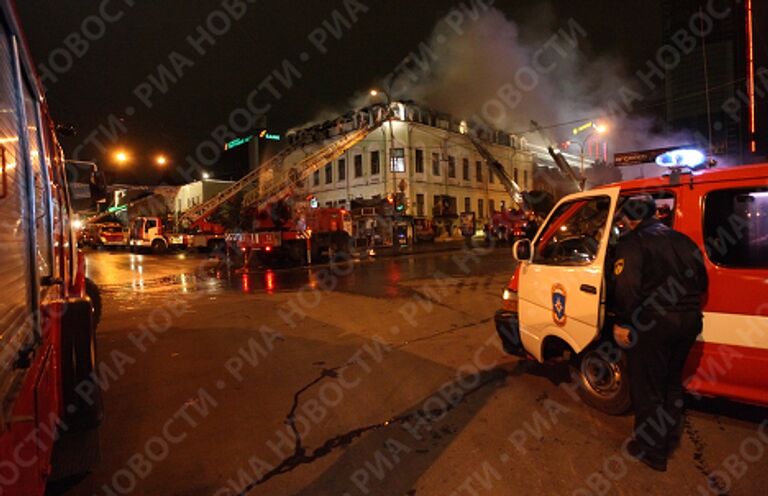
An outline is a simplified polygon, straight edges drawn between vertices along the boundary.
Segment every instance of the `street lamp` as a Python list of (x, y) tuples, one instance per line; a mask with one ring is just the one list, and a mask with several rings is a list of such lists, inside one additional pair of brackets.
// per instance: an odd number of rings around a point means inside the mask
[(207, 172), (203, 172), (202, 174), (202, 178), (203, 180), (207, 180), (211, 178), (211, 174)]
[[(392, 103), (391, 97), (388, 92), (374, 88), (370, 90), (370, 95), (375, 98), (381, 94), (385, 96), (387, 104), (387, 117), (389, 121), (390, 140), (389, 155), (390, 170), (392, 175), (393, 197), (397, 194), (398, 187), (397, 184), (397, 173), (395, 165), (394, 149), (395, 145), (395, 138), (393, 126)], [(393, 238), (393, 249), (396, 253), (400, 250), (398, 245), (399, 241), (396, 237), (393, 226), (392, 240)]]
[(123, 165), (129, 162), (130, 160), (130, 155), (124, 150), (118, 150), (114, 153), (113, 157), (114, 161), (121, 165)]
[(580, 127), (573, 130), (573, 134), (576, 135), (586, 130), (591, 129), (591, 131), (587, 134), (583, 140), (570, 140), (566, 142), (566, 146), (570, 146), (574, 144), (579, 146), (580, 154), (580, 172), (583, 179), (585, 170), (584, 164), (585, 156), (585, 149), (589, 140), (596, 134), (600, 135), (604, 134), (608, 131), (608, 127), (604, 124), (591, 122), (586, 125)]
[(155, 158), (155, 163), (159, 166), (164, 166), (168, 163), (168, 159), (163, 154), (159, 155)]

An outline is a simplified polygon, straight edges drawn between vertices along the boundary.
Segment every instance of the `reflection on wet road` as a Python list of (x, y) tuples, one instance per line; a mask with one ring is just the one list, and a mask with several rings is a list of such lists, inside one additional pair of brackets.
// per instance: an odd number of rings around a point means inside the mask
[(460, 252), (452, 252), (373, 259), (355, 260), (341, 264), (244, 272), (230, 269), (225, 261), (199, 254), (180, 253), (164, 256), (144, 255), (121, 252), (89, 252), (88, 257), (88, 275), (98, 283), (102, 290), (119, 299), (122, 297), (174, 293), (184, 294), (201, 291), (211, 295), (233, 290), (251, 294), (272, 294), (310, 288), (354, 293), (371, 297), (394, 297), (407, 296), (403, 283), (432, 277), (437, 274), (457, 278), (468, 275), (479, 276), (511, 273), (514, 264), (508, 250), (496, 249), (477, 257)]

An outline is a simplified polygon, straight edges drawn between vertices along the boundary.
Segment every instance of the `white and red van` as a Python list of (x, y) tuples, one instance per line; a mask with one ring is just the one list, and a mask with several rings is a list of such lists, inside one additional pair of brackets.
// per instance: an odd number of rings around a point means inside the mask
[(624, 199), (640, 193), (650, 194), (656, 200), (658, 217), (673, 228), (687, 234), (702, 248), (710, 280), (704, 311), (704, 329), (688, 360), (685, 373), (687, 389), (695, 393), (768, 406), (768, 164), (690, 172), (675, 172), (662, 177), (627, 181), (564, 197), (552, 210), (533, 241), (521, 240), (514, 247), (515, 257), (520, 263), (503, 296), (503, 305), (496, 315), (496, 329), (507, 352), (541, 361), (570, 358), (579, 381), (582, 398), (591, 405), (608, 413), (621, 413), (631, 406), (624, 357), (617, 357), (609, 328), (611, 308), (606, 308), (605, 262), (618, 237), (616, 215)]

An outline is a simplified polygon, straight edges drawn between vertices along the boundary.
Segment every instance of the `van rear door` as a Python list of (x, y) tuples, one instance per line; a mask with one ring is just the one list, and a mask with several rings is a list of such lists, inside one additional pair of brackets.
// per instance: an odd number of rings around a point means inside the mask
[(604, 285), (604, 268), (611, 225), (615, 214), (620, 191), (619, 186), (571, 195), (561, 200), (551, 212), (535, 239), (532, 261), (522, 264), (519, 291), (519, 310), (521, 338), (526, 349), (538, 359), (542, 359), (542, 344), (545, 337), (554, 335), (566, 341), (576, 352), (580, 352), (593, 341), (598, 334), (601, 326), (605, 290)]

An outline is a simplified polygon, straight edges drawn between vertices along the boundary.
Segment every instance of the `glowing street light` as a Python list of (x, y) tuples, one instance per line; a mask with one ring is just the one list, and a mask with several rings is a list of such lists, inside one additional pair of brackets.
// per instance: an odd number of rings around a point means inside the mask
[(159, 166), (164, 166), (168, 163), (168, 159), (163, 154), (159, 155), (155, 158), (155, 163)]
[(116, 162), (121, 165), (125, 164), (130, 161), (130, 157), (128, 153), (124, 150), (119, 150), (115, 152), (113, 157), (115, 161)]
[(591, 129), (584, 138), (583, 140), (570, 140), (565, 143), (566, 147), (569, 147), (573, 145), (578, 145), (580, 152), (580, 168), (581, 176), (584, 177), (584, 172), (585, 168), (584, 164), (585, 156), (585, 149), (589, 141), (595, 134), (602, 135), (606, 134), (608, 131), (608, 126), (601, 123), (589, 122), (572, 130), (574, 136)]
[(211, 174), (207, 172), (203, 172), (202, 174), (202, 178), (203, 180), (207, 180), (211, 178)]

